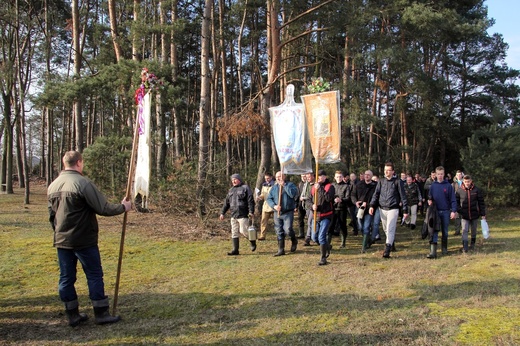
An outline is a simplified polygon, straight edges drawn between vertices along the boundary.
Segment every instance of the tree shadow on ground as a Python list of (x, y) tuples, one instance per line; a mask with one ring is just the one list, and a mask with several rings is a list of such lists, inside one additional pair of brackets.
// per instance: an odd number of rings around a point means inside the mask
[[(336, 345), (382, 344), (391, 345), (419, 344), (424, 345), (447, 342), (454, 331), (450, 321), (436, 316), (433, 324), (424, 301), (435, 302), (456, 299), (459, 291), (460, 297), (498, 295), (511, 296), (519, 294), (517, 278), (484, 282), (466, 282), (458, 284), (438, 285), (415, 284), (410, 288), (417, 293), (411, 297), (386, 299), (361, 297), (357, 293), (312, 295), (306, 296), (283, 293), (249, 294), (212, 294), (196, 292), (181, 294), (136, 293), (120, 296), (118, 310), (124, 321), (114, 325), (98, 326), (94, 324), (88, 298), (84, 296), (80, 297), (81, 310), (87, 312), (92, 319), (75, 329), (67, 326), (61, 304), (54, 295), (31, 298), (5, 299), (0, 302), (0, 341), (10, 343), (50, 344), (56, 345), (76, 342), (119, 345), (130, 344), (178, 344), (197, 345), (203, 343), (213, 345), (221, 344), (240, 345), (246, 344), (257, 345), (277, 344)], [(374, 314), (386, 316), (385, 322), (377, 325), (370, 323), (370, 317)]]

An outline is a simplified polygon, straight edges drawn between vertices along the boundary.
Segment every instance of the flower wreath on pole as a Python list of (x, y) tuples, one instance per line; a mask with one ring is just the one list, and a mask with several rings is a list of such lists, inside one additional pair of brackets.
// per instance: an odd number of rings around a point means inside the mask
[(164, 84), (162, 80), (158, 78), (155, 74), (149, 72), (149, 71), (145, 66), (141, 72), (141, 83), (140, 88), (136, 89), (134, 97), (135, 103), (138, 107), (139, 129), (139, 135), (143, 134), (142, 129), (144, 128), (143, 109), (141, 106), (143, 102), (143, 99), (149, 91), (156, 91), (160, 89)]
[(324, 80), (321, 76), (317, 78), (313, 78), (311, 79), (311, 83), (307, 85), (307, 88), (310, 93), (320, 93), (331, 90), (331, 86), (329, 82)]

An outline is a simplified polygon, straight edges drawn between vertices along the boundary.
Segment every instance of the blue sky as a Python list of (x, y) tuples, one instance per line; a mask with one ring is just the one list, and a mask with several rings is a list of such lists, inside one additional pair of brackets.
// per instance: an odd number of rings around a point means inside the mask
[(495, 23), (488, 31), (489, 34), (498, 33), (502, 34), (504, 41), (509, 44), (509, 49), (507, 55), (506, 61), (509, 67), (520, 70), (520, 30), (517, 25), (520, 19), (520, 0), (486, 0), (485, 4), (488, 8), (488, 18), (495, 18)]

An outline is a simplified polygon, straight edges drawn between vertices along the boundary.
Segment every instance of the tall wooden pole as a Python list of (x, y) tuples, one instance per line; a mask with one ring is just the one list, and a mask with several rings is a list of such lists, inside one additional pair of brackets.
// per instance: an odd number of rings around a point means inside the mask
[[(282, 204), (282, 194), (283, 186), (279, 185), (279, 195), (278, 204), (281, 208)], [(281, 173), (282, 181), (284, 181), (284, 168), (282, 163), (281, 168)], [(281, 211), (282, 210), (278, 211), (278, 217), (280, 217)]]
[[(129, 174), (127, 183), (126, 194), (125, 200), (131, 200), (131, 196), (132, 186), (134, 174), (136, 163), (136, 159), (138, 146), (139, 128), (139, 116), (136, 116), (136, 121), (134, 134), (132, 148), (131, 159), (129, 169)], [(122, 260), (123, 254), (127, 220), (127, 211), (124, 212), (122, 229), (120, 245), (116, 280), (115, 287), (115, 291), (113, 301), (113, 315), (116, 315), (117, 309), (119, 287), (121, 270), (122, 266)]]
[[(315, 181), (315, 185), (318, 184), (318, 171), (319, 167), (318, 158), (317, 160), (318, 155), (316, 155), (316, 162)], [(317, 214), (317, 210), (314, 210), (313, 219), (313, 232), (316, 233)], [(314, 205), (317, 205), (318, 201), (318, 193), (317, 189), (313, 187), (311, 188), (314, 188)]]

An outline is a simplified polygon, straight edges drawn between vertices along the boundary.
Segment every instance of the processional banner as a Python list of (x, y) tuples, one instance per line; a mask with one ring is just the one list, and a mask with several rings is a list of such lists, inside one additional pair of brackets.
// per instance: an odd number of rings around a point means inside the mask
[(135, 170), (134, 187), (134, 198), (139, 194), (144, 197), (143, 200), (147, 202), (149, 194), (150, 170), (150, 154), (151, 150), (150, 141), (151, 95), (149, 90), (143, 97), (138, 100), (138, 108), (137, 112), (139, 127), (139, 135), (137, 153), (137, 161)]
[(341, 132), (340, 106), (339, 91), (330, 91), (320, 93), (304, 95), (301, 97), (305, 107), (307, 128), (310, 145), (317, 164), (329, 164), (339, 162), (340, 158)]
[(312, 160), (307, 138), (307, 127), (305, 119), (305, 115), (304, 104), (294, 102), (294, 86), (290, 84), (287, 86), (286, 97), (283, 103), (278, 106), (269, 108), (273, 136), (277, 153), (283, 173), (288, 174), (303, 174), (312, 170)]

